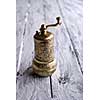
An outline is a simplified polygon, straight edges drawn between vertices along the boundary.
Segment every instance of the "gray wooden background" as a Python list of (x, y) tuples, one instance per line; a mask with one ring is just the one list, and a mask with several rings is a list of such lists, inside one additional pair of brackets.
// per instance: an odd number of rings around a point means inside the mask
[[(82, 25), (82, 17), (83, 19), (82, 11), (83, 1), (81, 0), (16, 0), (16, 73), (16, 99), (19, 100), (83, 100), (83, 63), (82, 59), (83, 55), (82, 54), (83, 50), (83, 46)], [(58, 16), (59, 16), (61, 17), (62, 25), (56, 28), (50, 28), (49, 31), (53, 32), (55, 36), (55, 44), (54, 42), (55, 48), (55, 55), (57, 62), (57, 68), (56, 72), (52, 75), (52, 89), (51, 91), (50, 77), (48, 77), (42, 78), (32, 74), (32, 67), (31, 69), (32, 60), (34, 56), (34, 47), (33, 36), (35, 33), (35, 31), (39, 29), (41, 24), (43, 23), (48, 24), (57, 22), (55, 18)], [(51, 96), (53, 93), (53, 99)]]

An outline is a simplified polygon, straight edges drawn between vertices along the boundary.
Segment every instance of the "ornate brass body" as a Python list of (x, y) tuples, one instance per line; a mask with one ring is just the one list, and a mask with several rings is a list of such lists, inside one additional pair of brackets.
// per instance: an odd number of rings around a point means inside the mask
[(55, 24), (47, 25), (45, 28), (44, 24), (41, 25), (40, 32), (36, 31), (36, 34), (34, 36), (35, 52), (35, 54), (32, 65), (34, 73), (35, 73), (41, 76), (48, 76), (52, 75), (52, 74), (56, 69), (56, 61), (54, 55), (54, 34), (50, 32), (46, 31), (47, 28), (53, 26), (57, 26), (57, 25), (62, 23), (59, 22), (60, 18), (59, 17), (55, 18), (57, 19), (57, 23)]

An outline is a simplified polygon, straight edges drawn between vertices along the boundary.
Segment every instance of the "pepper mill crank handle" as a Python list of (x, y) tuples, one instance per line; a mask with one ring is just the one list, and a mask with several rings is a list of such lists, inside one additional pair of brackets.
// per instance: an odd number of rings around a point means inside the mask
[(57, 17), (57, 19), (56, 17), (57, 23), (48, 25), (46, 25), (46, 29), (49, 27), (53, 27), (59, 25), (61, 25), (60, 18), (61, 17)]

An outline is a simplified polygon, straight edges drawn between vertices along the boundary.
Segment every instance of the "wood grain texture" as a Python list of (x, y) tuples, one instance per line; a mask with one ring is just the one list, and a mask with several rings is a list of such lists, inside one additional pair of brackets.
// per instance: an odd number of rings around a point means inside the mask
[(83, 73), (83, 33), (82, 35), (83, 31), (82, 33), (83, 24), (82, 17), (83, 19), (82, 12), (83, 14), (82, 10), (83, 0), (61, 0), (63, 1), (59, 0), (56, 0), (59, 7), (59, 10), (61, 14), (64, 21), (65, 26), (66, 28), (71, 42), (75, 53), (75, 55), (77, 59), (77, 61), (80, 67), (81, 72)]
[(27, 20), (28, 15), (29, 5), (28, 0), (16, 0), (16, 68), (17, 66), (16, 70), (18, 71), (20, 66), (21, 56), (23, 47), (23, 43), (24, 39), (25, 31), (26, 28), (25, 28)]
[(33, 36), (34, 35), (36, 30), (40, 27), (41, 23), (44, 22), (44, 16), (43, 16), (44, 14), (43, 9), (40, 8), (44, 8), (42, 6), (42, 0), (38, 0), (34, 1), (35, 0), (30, 0), (30, 6), (32, 7), (30, 7), (28, 12), (29, 14), (27, 18), (26, 31), (25, 29), (24, 44), (23, 49), (21, 62), (20, 67), (19, 73), (20, 73), (17, 77), (17, 90), (16, 88), (17, 94), (17, 100), (42, 100), (42, 99), (46, 100), (50, 100), (50, 91), (49, 93), (50, 89), (49, 80), (48, 76), (47, 78), (40, 78), (32, 76), (34, 75), (30, 75), (32, 72), (32, 68), (31, 71), (28, 69), (31, 65), (34, 54), (33, 49), (34, 51), (34, 47)]
[[(20, 16), (25, 15), (24, 11), (27, 11), (27, 23), (26, 22), (24, 37), (22, 54), (20, 67), (18, 71), (21, 73), (17, 76), (16, 85), (16, 90), (17, 100), (67, 100), (82, 100), (83, 92), (83, 82), (81, 69), (82, 68), (82, 1), (80, 0), (35, 0), (27, 0), (22, 3), (23, 0), (18, 2), (17, 5), (17, 9), (19, 9), (19, 7), (23, 5), (26, 6), (21, 9), (22, 13), (22, 15), (21, 14), (20, 10), (16, 12), (19, 17), (18, 13), (20, 12)], [(53, 98), (49, 97), (51, 96), (50, 91), (50, 81), (49, 77), (42, 78), (32, 74), (32, 68), (30, 67), (32, 63), (32, 60), (34, 56), (34, 47), (33, 36), (35, 33), (35, 31), (39, 29), (41, 24), (44, 23), (53, 23), (57, 20), (54, 19), (58, 16), (60, 16), (62, 21), (62, 25), (56, 28), (47, 29), (55, 34), (55, 55), (57, 62), (57, 68), (56, 72), (52, 75), (52, 80)], [(17, 20), (17, 28), (18, 26), (17, 31), (20, 32), (19, 28), (21, 27), (23, 29), (19, 22)], [(18, 34), (17, 36), (16, 34), (17, 38), (17, 45), (20, 45), (22, 43), (18, 39), (20, 39)], [(81, 68), (78, 62), (77, 58), (78, 56), (81, 66)], [(76, 52), (76, 50), (79, 54), (77, 57)], [(27, 6), (24, 5), (29, 5), (27, 10)]]
[[(67, 30), (66, 27), (66, 26), (62, 17), (62, 13), (60, 12), (59, 7), (57, 3), (57, 0), (53, 0), (53, 2), (49, 2), (48, 0), (44, 0), (45, 10), (46, 22), (53, 22), (55, 21), (55, 17), (57, 16), (61, 16), (62, 20), (62, 25), (57, 28), (56, 30), (52, 30), (53, 33), (55, 33), (55, 51), (57, 63), (57, 68), (56, 72), (52, 75), (53, 88), (54, 94), (54, 99), (61, 100), (82, 100), (82, 74), (75, 55), (72, 45), (72, 41), (70, 41), (69, 35)], [(55, 9), (56, 9), (56, 11), (52, 10)], [(49, 6), (49, 10), (48, 8)], [(67, 20), (67, 17), (66, 18)]]

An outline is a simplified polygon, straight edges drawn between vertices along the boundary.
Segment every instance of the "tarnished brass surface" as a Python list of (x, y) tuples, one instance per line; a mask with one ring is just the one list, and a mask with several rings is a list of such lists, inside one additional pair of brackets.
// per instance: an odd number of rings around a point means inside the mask
[(52, 74), (56, 69), (56, 61), (54, 60), (51, 62), (50, 63), (46, 62), (41, 62), (35, 59), (33, 61), (33, 72), (41, 76), (48, 76), (52, 75)]
[(33, 67), (33, 69), (34, 73), (35, 73), (41, 76), (47, 76), (52, 75), (52, 74), (56, 69), (56, 62), (54, 56), (54, 37), (52, 33), (48, 32), (46, 32), (46, 36), (42, 36), (38, 34), (37, 34), (34, 36), (35, 54), (33, 61), (33, 65), (32, 63)]
[(38, 40), (35, 36), (34, 40), (35, 46), (35, 58), (40, 61), (45, 62), (50, 62), (54, 60), (54, 44), (53, 46), (54, 42), (53, 34), (50, 33), (50, 32), (46, 33), (50, 35), (48, 37), (41, 40), (40, 39)]
[(36, 34), (34, 36), (34, 43), (35, 47), (34, 51), (35, 49), (35, 54), (32, 64), (33, 68), (33, 72), (41, 76), (48, 76), (52, 75), (52, 74), (56, 69), (56, 61), (54, 55), (54, 34), (50, 32), (46, 31), (47, 28), (53, 26), (57, 26), (57, 25), (62, 23), (59, 22), (60, 18), (58, 17), (59, 18), (55, 18), (57, 19), (57, 23), (55, 24), (53, 24), (47, 25), (45, 28), (44, 24), (41, 25), (40, 32), (36, 31)]

